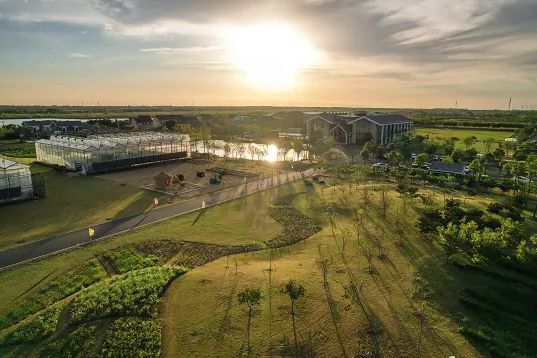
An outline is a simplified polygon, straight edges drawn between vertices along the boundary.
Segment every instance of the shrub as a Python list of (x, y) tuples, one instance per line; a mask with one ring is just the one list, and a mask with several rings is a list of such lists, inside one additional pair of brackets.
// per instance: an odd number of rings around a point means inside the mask
[(130, 248), (122, 250), (109, 253), (104, 256), (111, 262), (114, 269), (118, 274), (123, 274), (135, 270), (147, 267), (154, 266), (159, 262), (159, 258), (152, 255), (144, 256), (135, 249)]
[(50, 308), (22, 322), (20, 326), (4, 335), (0, 339), (0, 346), (14, 345), (21, 343), (26, 343), (26, 344), (35, 342), (51, 334), (55, 331), (59, 321), (60, 315), (64, 307), (64, 304), (56, 304)]
[(130, 272), (124, 275), (98, 283), (80, 292), (73, 301), (70, 308), (70, 322), (81, 322), (86, 320), (118, 315), (131, 315), (150, 316), (154, 315), (161, 296), (169, 283), (176, 277), (186, 272), (187, 268), (179, 267), (165, 267), (161, 266), (147, 268)]
[(498, 214), (503, 210), (504, 206), (504, 205), (498, 202), (493, 202), (488, 205), (488, 211), (495, 214)]
[(79, 326), (74, 330), (49, 343), (40, 353), (40, 357), (45, 358), (67, 357), (76, 358), (88, 357), (88, 352), (92, 351), (97, 343), (97, 333), (99, 326), (96, 324), (85, 324)]
[(107, 276), (101, 265), (93, 260), (76, 271), (49, 283), (38, 291), (35, 295), (28, 300), (18, 305), (1, 317), (0, 318), (0, 329), (8, 326), (20, 321), (29, 315), (34, 313), (78, 291), (83, 288), (91, 285)]
[(102, 357), (160, 357), (161, 343), (161, 325), (151, 319), (131, 318), (120, 318), (115, 321), (106, 332), (106, 337), (101, 354)]

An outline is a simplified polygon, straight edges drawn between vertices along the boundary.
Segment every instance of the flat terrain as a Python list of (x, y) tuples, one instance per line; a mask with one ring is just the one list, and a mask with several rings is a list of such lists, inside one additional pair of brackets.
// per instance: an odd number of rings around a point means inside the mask
[[(278, 172), (277, 164), (273, 164), (264, 162), (252, 162), (243, 160), (239, 161), (218, 159), (217, 161), (199, 160), (195, 160), (171, 162), (160, 165), (152, 166), (133, 170), (110, 173), (100, 175), (97, 177), (118, 183), (152, 190), (154, 187), (154, 182), (153, 178), (159, 173), (164, 172), (170, 175), (183, 175), (186, 183), (190, 183), (195, 184), (198, 188), (189, 185), (189, 192), (181, 193), (179, 186), (174, 184), (176, 188), (169, 191), (169, 195), (178, 195), (185, 198), (218, 191), (228, 187), (238, 185), (245, 182), (244, 177), (236, 175), (223, 175), (222, 182), (218, 185), (209, 184), (210, 177), (214, 177), (215, 173), (206, 170), (212, 167), (222, 167), (228, 169), (234, 169), (258, 175), (258, 177), (248, 177), (247, 181), (255, 180), (259, 177)], [(200, 171), (205, 172), (205, 177), (201, 178), (196, 175)]]
[[(478, 270), (456, 266), (450, 263), (432, 241), (424, 238), (416, 229), (416, 221), (425, 207), (419, 199), (404, 199), (389, 186), (387, 215), (382, 215), (380, 186), (370, 182), (351, 188), (346, 184), (327, 177), (327, 185), (307, 186), (300, 182), (272, 189), (214, 207), (129, 232), (104, 241), (31, 263), (0, 273), (0, 324), (6, 313), (18, 305), (42, 295), (41, 291), (89, 262), (98, 266), (93, 275), (97, 281), (137, 269), (141, 265), (185, 265), (191, 267), (190, 271), (174, 280), (165, 292), (157, 314), (149, 318), (162, 325), (163, 357), (234, 357), (246, 354), (245, 332), (246, 322), (245, 308), (237, 302), (237, 293), (247, 287), (260, 287), (263, 298), (252, 319), (251, 341), (253, 352), (258, 356), (291, 356), (294, 344), (289, 298), (281, 293), (282, 285), (292, 278), (304, 285), (305, 294), (296, 304), (296, 326), (300, 349), (320, 357), (374, 356), (376, 351), (383, 357), (473, 357), (488, 356), (482, 345), (494, 347), (500, 356), (506, 356), (505, 352), (526, 352), (534, 344), (525, 337), (535, 329), (535, 309), (530, 306), (536, 298), (537, 279), (508, 266)], [(294, 237), (304, 226), (304, 216), (318, 224), (320, 231), (278, 248), (269, 249), (271, 239)], [(483, 210), (491, 200), (491, 196), (466, 197), (457, 192), (454, 197), (465, 202), (465, 207)], [(96, 334), (98, 341), (109, 337), (105, 329), (116, 317), (112, 316), (95, 322), (102, 327)], [(420, 192), (431, 194), (436, 207), (443, 204), (443, 194), (435, 189), (420, 187)], [(22, 355), (29, 346), (19, 346), (0, 352), (13, 357)], [(243, 248), (256, 244), (249, 252), (230, 255), (226, 248)], [(396, 234), (393, 223), (397, 217), (402, 218), (403, 235)], [(60, 330), (53, 338), (64, 338), (76, 343)], [(512, 295), (520, 307), (508, 305)], [(368, 188), (368, 201), (364, 201), (364, 188)]]
[(2, 222), (0, 226), (0, 248), (5, 248), (11, 246), (93, 225), (111, 219), (124, 217), (142, 212), (151, 205), (153, 195), (149, 192), (133, 186), (120, 184), (89, 176), (70, 176), (42, 166), (34, 165), (32, 168), (33, 172), (42, 172), (44, 176), (47, 198), (40, 200), (24, 202), (0, 207), (0, 215)]
[[(489, 138), (495, 139), (496, 141), (500, 142), (507, 138), (512, 136), (515, 132), (506, 131), (484, 130), (464, 129), (442, 128), (435, 128), (415, 127), (415, 133), (421, 135), (428, 136), (432, 138), (446, 138), (455, 137), (459, 139), (456, 143), (456, 148), (466, 149), (463, 140), (468, 137), (475, 136), (480, 141)], [(477, 142), (474, 146), (478, 152), (483, 152), (486, 151), (482, 142)], [(491, 146), (491, 151), (498, 147), (496, 143)]]

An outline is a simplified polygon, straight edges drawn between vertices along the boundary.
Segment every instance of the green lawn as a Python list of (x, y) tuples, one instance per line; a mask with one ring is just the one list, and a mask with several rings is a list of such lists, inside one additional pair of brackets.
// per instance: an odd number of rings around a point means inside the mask
[[(536, 279), (519, 270), (504, 267), (479, 270), (459, 268), (449, 263), (431, 239), (424, 238), (416, 228), (416, 221), (424, 207), (419, 199), (404, 203), (397, 192), (390, 190), (387, 216), (381, 215), (381, 193), (369, 183), (369, 202), (365, 207), (361, 189), (348, 190), (348, 185), (309, 187), (297, 182), (183, 216), (145, 227), (81, 248), (31, 263), (0, 273), (0, 315), (36, 294), (40, 288), (93, 259), (119, 248), (165, 239), (176, 241), (184, 240), (227, 245), (239, 245), (263, 242), (281, 232), (282, 227), (269, 216), (273, 203), (292, 206), (323, 225), (322, 231), (292, 246), (221, 258), (192, 270), (171, 283), (160, 306), (158, 320), (163, 326), (163, 356), (209, 356), (236, 357), (245, 351), (244, 341), (246, 322), (245, 310), (237, 301), (237, 294), (243, 288), (255, 286), (262, 288), (264, 298), (252, 320), (251, 340), (257, 356), (292, 356), (293, 332), (289, 310), (289, 298), (280, 292), (287, 279), (297, 280), (305, 286), (305, 296), (298, 301), (296, 318), (300, 344), (315, 350), (320, 356), (356, 356), (362, 350), (378, 347), (383, 357), (419, 356), (415, 353), (419, 348), (421, 357), (447, 356), (474, 357), (487, 356), (482, 344), (493, 341), (502, 357), (512, 347), (514, 353), (532, 348), (531, 340), (522, 341), (535, 329), (535, 309), (530, 306), (535, 300)], [(470, 207), (484, 209), (490, 201), (490, 196), (465, 197), (457, 191), (454, 196)], [(404, 204), (408, 211), (404, 218), (404, 233), (401, 237), (394, 232), (394, 210)], [(358, 236), (353, 225), (354, 209), (362, 209), (364, 213)], [(367, 272), (366, 248), (372, 251), (373, 273)], [(326, 259), (328, 270), (324, 283), (318, 259)], [(443, 205), (443, 195), (435, 190), (436, 206)], [(332, 227), (325, 212), (329, 206), (334, 214)], [(509, 304), (511, 295), (522, 304), (519, 308)], [(350, 290), (353, 283), (357, 286), (359, 301)], [(368, 321), (374, 322), (374, 331)]]
[(89, 176), (69, 176), (42, 166), (35, 165), (31, 168), (35, 172), (42, 172), (45, 180), (47, 197), (40, 200), (24, 202), (0, 207), (0, 215), (2, 222), (0, 226), (0, 249), (15, 245), (93, 225), (101, 222), (142, 212), (151, 205), (153, 194), (135, 187), (121, 186), (117, 183)]
[[(483, 130), (465, 129), (441, 128), (435, 128), (415, 127), (415, 134), (427, 136), (434, 138), (446, 138), (455, 137), (460, 139), (456, 143), (456, 148), (460, 148), (464, 149), (466, 148), (463, 142), (464, 138), (474, 136), (480, 140), (488, 138), (492, 138), (499, 142), (501, 142), (514, 134), (514, 132), (506, 131)], [(482, 142), (479, 142), (474, 145), (478, 152), (483, 152), (486, 151)], [(494, 150), (499, 144), (493, 144), (490, 150)]]
[(127, 245), (135, 245), (156, 240), (165, 239), (183, 241), (195, 241), (225, 245), (239, 245), (263, 242), (273, 237), (281, 231), (281, 226), (270, 217), (268, 209), (275, 198), (286, 193), (297, 191), (304, 187), (301, 183), (279, 187), (222, 204), (214, 207), (210, 207), (204, 212), (199, 211), (134, 230), (83, 248), (78, 248), (59, 255), (29, 263), (8, 271), (0, 272), (0, 292), (3, 292), (0, 302), (0, 315), (16, 303), (17, 299), (25, 299), (46, 283), (59, 277), (97, 256)]
[(25, 142), (21, 143), (17, 141), (0, 141), (0, 154), (11, 157), (22, 158), (33, 158), (36, 156), (35, 147), (35, 143), (27, 143)]

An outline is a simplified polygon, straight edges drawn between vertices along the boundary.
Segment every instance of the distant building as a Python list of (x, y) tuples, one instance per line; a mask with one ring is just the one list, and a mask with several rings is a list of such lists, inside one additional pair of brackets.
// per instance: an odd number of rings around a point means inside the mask
[(359, 144), (371, 140), (378, 144), (390, 144), (403, 134), (409, 132), (413, 127), (413, 122), (409, 119), (401, 115), (395, 114), (368, 114), (358, 113), (352, 114), (330, 113), (325, 112), (314, 115), (306, 120), (307, 132), (311, 134), (313, 132), (321, 132), (324, 136), (333, 138), (334, 142), (338, 144)]
[(134, 129), (139, 130), (147, 130), (155, 128), (155, 118), (151, 116), (147, 115), (141, 115), (131, 119), (131, 124)]
[(31, 120), (22, 122), (22, 126), (28, 129), (33, 136), (36, 137), (47, 136), (53, 134), (76, 134), (82, 132), (83, 128), (83, 124), (82, 121), (76, 120)]
[(431, 173), (435, 174), (450, 175), (466, 175), (466, 168), (465, 164), (457, 163), (432, 162), (430, 168)]
[(278, 135), (279, 138), (300, 139), (304, 139), (304, 130), (301, 128), (290, 128), (285, 132), (279, 132)]
[(161, 127), (166, 125), (167, 123), (172, 122), (176, 125), (189, 125), (193, 128), (200, 127), (204, 125), (204, 121), (202, 117), (198, 116), (194, 117), (193, 116), (175, 115), (156, 115), (154, 119), (155, 123), (155, 127)]

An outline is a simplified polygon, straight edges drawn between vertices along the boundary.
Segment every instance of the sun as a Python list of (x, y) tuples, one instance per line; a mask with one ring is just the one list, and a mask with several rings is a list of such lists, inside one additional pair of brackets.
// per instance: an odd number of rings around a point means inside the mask
[(318, 59), (318, 53), (305, 37), (300, 34), (297, 30), (288, 25), (276, 23), (269, 23), (235, 28), (229, 32), (228, 36), (230, 55), (232, 63), (245, 73), (247, 81), (255, 87), (270, 90), (277, 90), (292, 87), (295, 83), (297, 73), (302, 70), (310, 68)]

